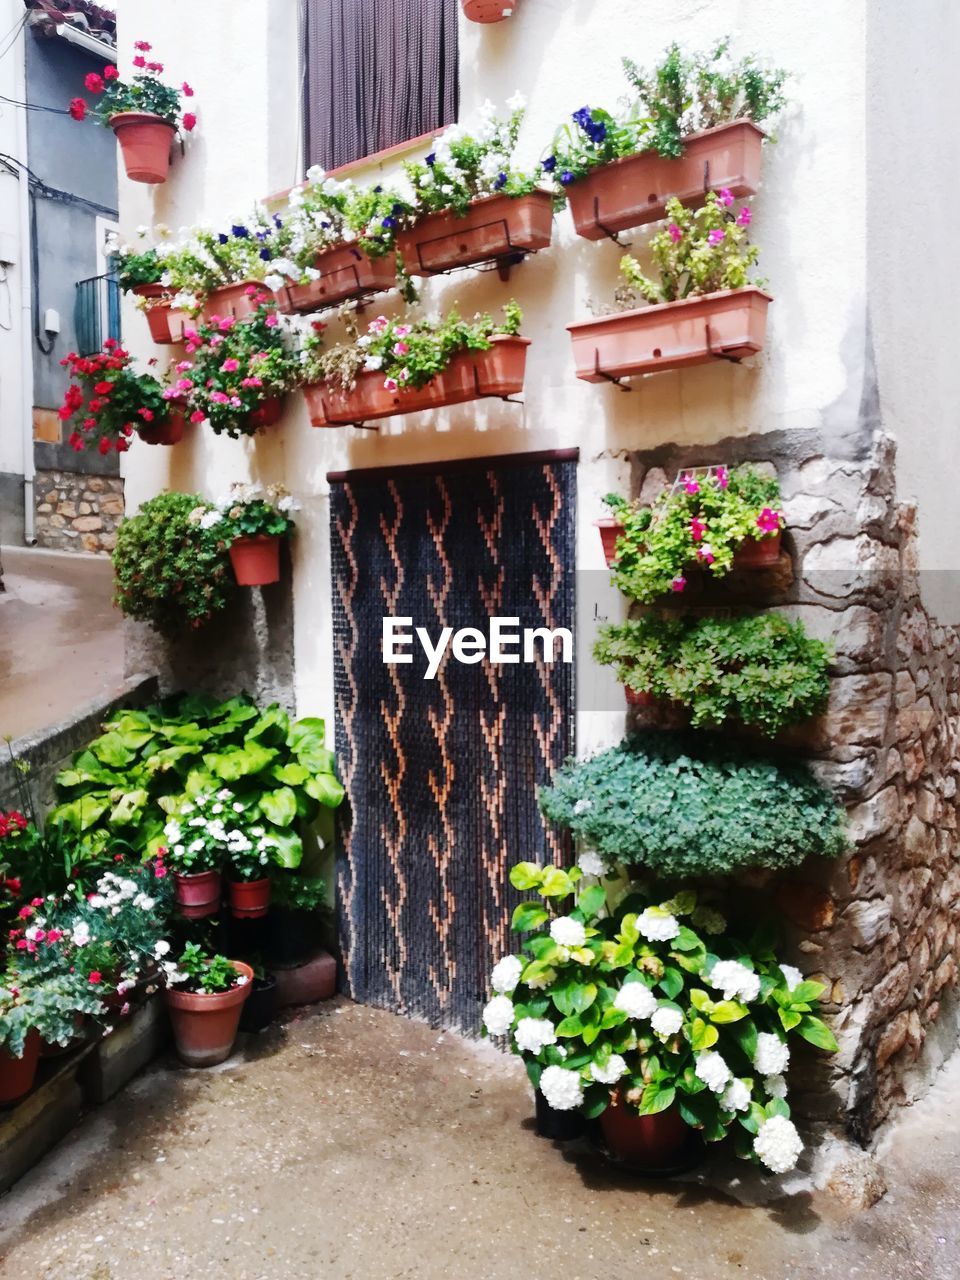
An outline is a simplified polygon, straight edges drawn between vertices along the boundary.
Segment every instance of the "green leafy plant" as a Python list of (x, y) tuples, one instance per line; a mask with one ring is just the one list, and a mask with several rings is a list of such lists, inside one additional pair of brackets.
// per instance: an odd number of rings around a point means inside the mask
[[(492, 971), (493, 996), (482, 1014), (487, 1033), (510, 1036), (510, 1048), (524, 1059), (531, 1082), (557, 1110), (581, 1109), (589, 1118), (599, 1116), (615, 1098), (643, 1116), (676, 1107), (683, 1121), (713, 1143), (732, 1134), (738, 1154), (781, 1174), (795, 1164), (802, 1145), (790, 1117), (784, 1073), (790, 1061), (790, 1038), (800, 1038), (829, 1053), (838, 1048), (831, 1031), (817, 1015), (817, 1001), (825, 989), (775, 957), (773, 931), (766, 923), (737, 938), (721, 914), (685, 888), (666, 897), (632, 888), (610, 909), (607, 889), (577, 867), (567, 870), (522, 862), (511, 870), (511, 884), (539, 896), (516, 907), (512, 924), (517, 932), (530, 933), (519, 956), (506, 956)], [(574, 910), (563, 913), (574, 891), (578, 895)], [(588, 857), (580, 860), (592, 872)]]
[[(121, 79), (115, 65), (106, 66), (102, 75), (91, 71), (85, 78), (85, 88), (98, 99), (92, 111), (104, 125), (109, 125), (115, 115), (128, 112), (154, 114), (176, 128), (189, 132), (195, 128), (197, 115), (192, 111), (182, 112), (182, 99), (193, 97), (193, 90), (184, 82), (179, 89), (165, 84), (158, 78), (165, 70), (161, 63), (147, 60), (146, 55), (151, 52), (151, 45), (145, 41), (136, 41), (134, 47), (136, 52), (133, 58), (134, 73), (129, 81)], [(75, 97), (70, 104), (70, 115), (77, 120), (83, 120), (91, 107), (83, 97)]]
[(635, 735), (619, 745), (582, 762), (569, 761), (555, 775), (552, 786), (540, 790), (540, 807), (547, 818), (571, 830), (586, 848), (595, 849), (607, 865), (646, 867), (658, 875), (727, 874), (748, 867), (783, 868), (798, 864), (808, 857), (837, 857), (848, 848), (843, 807), (799, 764), (774, 762), (758, 754), (701, 736), (667, 732), (648, 732)]
[(223, 523), (220, 529), (222, 537), (232, 540), (238, 537), (271, 536), (287, 536), (293, 531), (294, 523), (290, 513), (299, 509), (299, 505), (283, 485), (275, 485), (265, 489), (257, 484), (235, 483), (217, 505), (223, 516)]
[(182, 986), (186, 990), (202, 994), (216, 994), (245, 984), (248, 980), (246, 976), (239, 973), (231, 960), (221, 954), (210, 954), (197, 944), (188, 942), (176, 963), (176, 969), (168, 971), (167, 980), (169, 986)]
[(165, 268), (157, 249), (153, 246), (138, 251), (128, 246), (118, 250), (114, 255), (117, 262), (117, 277), (121, 290), (126, 293), (139, 286), (160, 283)]
[(647, 511), (614, 494), (604, 499), (625, 530), (617, 541), (612, 580), (619, 590), (631, 598), (647, 604), (668, 593), (681, 593), (687, 585), (686, 572), (692, 564), (720, 578), (732, 568), (736, 550), (748, 539), (762, 540), (776, 536), (783, 527), (778, 480), (746, 465), (729, 470), (721, 466), (685, 472), (671, 488), (664, 491)]
[(647, 616), (601, 627), (593, 653), (596, 662), (614, 667), (618, 680), (632, 690), (690, 708), (692, 726), (719, 726), (731, 719), (756, 726), (771, 734), (789, 725), (802, 722), (822, 709), (829, 695), (829, 646), (808, 636), (801, 622), (792, 622), (781, 614), (773, 613), (735, 619)]
[(219, 869), (226, 864), (235, 880), (255, 880), (263, 878), (272, 862), (287, 863), (297, 853), (288, 846), (283, 850), (276, 835), (268, 833), (259, 803), (252, 792), (242, 801), (229, 787), (216, 790), (196, 790), (162, 804), (170, 814), (164, 829), (171, 868), (185, 875)]
[(201, 627), (227, 605), (234, 589), (226, 545), (216, 526), (221, 518), (217, 510), (196, 494), (163, 493), (145, 502), (137, 514), (120, 522), (112, 558), (115, 578), (115, 601), (125, 615), (147, 622), (164, 634), (172, 635)]
[(218, 231), (206, 224), (188, 230), (179, 244), (165, 247), (162, 256), (163, 267), (162, 282), (175, 294), (174, 303), (180, 309), (195, 314), (209, 295), (217, 289), (232, 284), (263, 281), (274, 260), (283, 260), (290, 247), (293, 229), (287, 220), (257, 204), (249, 215), (230, 225), (229, 230)]
[(34, 1030), (46, 1041), (64, 1046), (76, 1037), (78, 1017), (102, 1014), (103, 1005), (95, 987), (79, 973), (62, 972), (43, 976), (9, 973), (0, 980), (0, 1046), (16, 1058), (23, 1058), (27, 1036)]
[(273, 906), (290, 911), (317, 913), (323, 911), (326, 906), (326, 883), (321, 877), (299, 875), (295, 873), (279, 874), (273, 881), (271, 900)]

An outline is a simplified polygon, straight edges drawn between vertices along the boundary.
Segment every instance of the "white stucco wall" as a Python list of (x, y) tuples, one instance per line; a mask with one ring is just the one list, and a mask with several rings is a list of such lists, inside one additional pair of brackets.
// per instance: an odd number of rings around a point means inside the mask
[[(531, 155), (539, 155), (558, 124), (583, 103), (612, 106), (623, 90), (619, 55), (650, 65), (673, 38), (701, 48), (728, 31), (737, 32), (736, 47), (791, 69), (791, 110), (765, 154), (763, 187), (754, 204), (754, 239), (763, 249), (760, 268), (773, 293), (767, 350), (750, 364), (703, 366), (637, 381), (631, 394), (575, 380), (565, 324), (588, 314), (588, 299), (606, 299), (614, 287), (621, 250), (608, 242), (593, 244), (575, 236), (566, 210), (556, 217), (553, 248), (524, 263), (505, 286), (494, 275), (461, 274), (424, 284), (424, 303), (430, 310), (457, 302), (463, 311), (492, 310), (514, 295), (525, 310), (524, 334), (532, 339), (523, 407), (486, 400), (439, 413), (386, 420), (379, 432), (311, 429), (299, 397), (292, 397), (284, 423), (258, 440), (231, 441), (197, 433), (174, 450), (134, 448), (125, 463), (129, 509), (166, 486), (218, 495), (235, 478), (285, 482), (304, 502), (294, 549), (297, 687), (300, 712), (330, 715), (333, 708), (326, 471), (576, 445), (580, 447), (579, 563), (599, 571), (603, 562), (593, 522), (603, 493), (626, 482), (624, 451), (670, 442), (702, 442), (775, 428), (812, 428), (840, 418), (855, 422), (863, 388), (867, 270), (863, 0), (772, 5), (763, 0), (678, 0), (639, 7), (634, 0), (523, 0), (513, 20), (489, 28), (461, 22), (461, 119), (486, 97), (501, 105), (518, 87), (530, 101), (525, 133)], [(142, 37), (196, 88), (200, 128), (170, 182), (156, 192), (123, 181), (120, 212), (126, 231), (155, 218), (173, 225), (243, 213), (255, 198), (291, 185), (298, 141), (295, 6), (292, 0), (246, 0), (199, 5), (193, 0), (121, 0), (121, 48)], [(130, 311), (125, 328), (134, 348), (152, 355), (144, 322)], [(581, 749), (598, 733), (620, 736), (622, 716), (613, 723), (581, 725)]]
[[(28, 242), (29, 231), (21, 227), (18, 177), (0, 169), (0, 257), (12, 256), (16, 262), (0, 269), (5, 277), (0, 283), (0, 473), (23, 475), (24, 411), (30, 416), (30, 406), (24, 406), (22, 394), (22, 340), (24, 324), (21, 308), (21, 281), (24, 267), (20, 245)], [(0, 94), (14, 101), (23, 100), (24, 35), (20, 35), (0, 61)], [(18, 134), (18, 107), (0, 101), (0, 152), (23, 161)], [(24, 16), (21, 0), (0, 0), (0, 32), (10, 35)], [(30, 316), (26, 318), (26, 340), (32, 343)]]

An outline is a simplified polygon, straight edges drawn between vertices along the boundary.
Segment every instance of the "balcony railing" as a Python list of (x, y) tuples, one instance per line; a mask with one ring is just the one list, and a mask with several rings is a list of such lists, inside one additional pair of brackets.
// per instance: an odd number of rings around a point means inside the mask
[(74, 319), (78, 354), (91, 355), (100, 351), (106, 338), (112, 338), (119, 342), (121, 336), (120, 321), (120, 292), (117, 278), (110, 273), (79, 281), (76, 285), (75, 310)]

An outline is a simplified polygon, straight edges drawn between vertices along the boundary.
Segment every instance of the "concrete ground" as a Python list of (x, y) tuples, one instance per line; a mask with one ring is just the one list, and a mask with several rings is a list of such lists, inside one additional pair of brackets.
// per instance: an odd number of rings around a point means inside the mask
[(163, 1060), (96, 1112), (0, 1201), (0, 1276), (48, 1280), (290, 1280), (461, 1280), (514, 1280), (525, 1275), (570, 1280), (834, 1280), (841, 1277), (942, 1280), (958, 1276), (958, 1194), (955, 1175), (960, 1155), (960, 1067), (947, 1067), (927, 1100), (905, 1113), (882, 1160), (892, 1190), (873, 1208), (855, 1216), (819, 1192), (752, 1208), (697, 1184), (643, 1181), (616, 1171), (588, 1152), (572, 1153), (535, 1136), (529, 1094), (520, 1064), (491, 1048), (378, 1011), (337, 1001), (272, 1028), (219, 1069), (192, 1072)]
[(108, 557), (25, 548), (2, 548), (5, 592), (0, 593), (0, 738), (38, 732), (71, 714), (79, 705), (115, 695), (123, 685), (124, 659), (120, 612), (112, 607), (112, 568)]

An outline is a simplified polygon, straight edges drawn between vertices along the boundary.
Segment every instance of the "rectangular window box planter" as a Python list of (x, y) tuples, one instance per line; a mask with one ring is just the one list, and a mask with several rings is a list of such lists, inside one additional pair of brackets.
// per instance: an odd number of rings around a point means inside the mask
[(392, 391), (385, 389), (383, 375), (380, 371), (361, 372), (353, 389), (346, 392), (324, 383), (311, 385), (304, 388), (311, 424), (316, 427), (362, 424), (371, 420), (458, 404), (484, 397), (505, 398), (522, 390), (525, 373), (526, 350), (531, 340), (518, 336), (493, 336), (490, 350), (459, 353), (443, 371), (422, 388)]
[(314, 265), (321, 274), (319, 279), (300, 285), (292, 284), (274, 293), (279, 309), (285, 314), (306, 313), (334, 306), (346, 300), (390, 290), (396, 285), (396, 255), (392, 253), (379, 257), (370, 257), (353, 244), (339, 244), (317, 254)]
[(751, 121), (740, 120), (689, 135), (682, 156), (676, 158), (662, 157), (655, 152), (644, 152), (613, 161), (566, 187), (566, 195), (578, 235), (593, 240), (664, 218), (666, 201), (674, 195), (686, 205), (702, 204), (705, 191), (727, 188), (737, 198), (756, 193), (760, 177), (763, 131)]
[(525, 255), (549, 246), (552, 234), (553, 198), (548, 191), (536, 191), (521, 197), (494, 195), (473, 202), (465, 216), (461, 217), (449, 210), (426, 215), (413, 228), (398, 234), (397, 247), (407, 272), (413, 276), (428, 276), (492, 261), (508, 266)]
[[(258, 306), (256, 299), (259, 294), (269, 297), (269, 293), (260, 282), (247, 280), (218, 288), (209, 294), (201, 308), (201, 320), (208, 321), (215, 316), (219, 318), (231, 317), (238, 320), (255, 313)], [(253, 287), (254, 293), (247, 292)]]
[(579, 322), (567, 326), (571, 335), (577, 377), (590, 382), (615, 381), (627, 376), (657, 372), (720, 359), (738, 360), (762, 350), (765, 341), (767, 308), (772, 297), (754, 286), (736, 290), (727, 290), (668, 303), (664, 303)]

